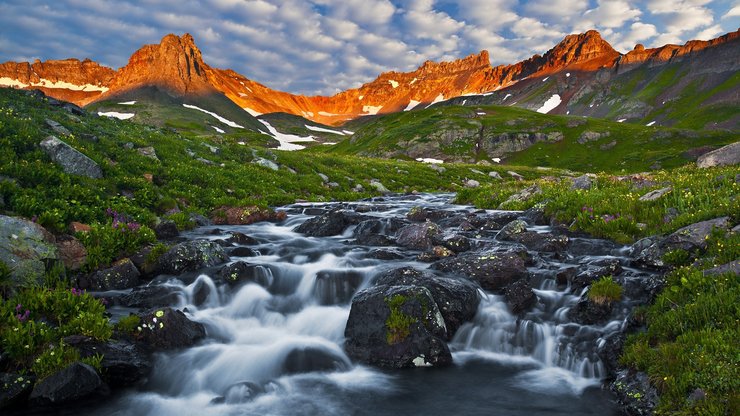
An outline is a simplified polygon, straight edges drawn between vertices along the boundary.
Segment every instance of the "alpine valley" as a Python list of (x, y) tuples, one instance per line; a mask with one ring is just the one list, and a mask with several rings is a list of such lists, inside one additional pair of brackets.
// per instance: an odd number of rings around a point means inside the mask
[(190, 34), (165, 36), (160, 43), (142, 46), (119, 70), (77, 59), (0, 63), (0, 157), (0, 409), (4, 415), (395, 415), (400, 414), (523, 415), (736, 415), (740, 405), (740, 44), (740, 30), (713, 39), (648, 49), (640, 45), (623, 55), (593, 30), (567, 37), (545, 53), (513, 64), (492, 66), (487, 50), (452, 62), (424, 62), (413, 72), (385, 72), (367, 84), (329, 96), (304, 96), (274, 90), (232, 70), (210, 67)]

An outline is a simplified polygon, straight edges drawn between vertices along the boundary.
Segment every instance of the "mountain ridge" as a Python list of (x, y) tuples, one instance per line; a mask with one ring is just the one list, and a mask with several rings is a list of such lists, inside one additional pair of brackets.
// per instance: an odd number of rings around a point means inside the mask
[[(0, 65), (0, 85), (41, 89), (50, 96), (83, 105), (110, 99), (138, 88), (155, 86), (174, 96), (182, 97), (209, 94), (221, 94), (253, 116), (266, 113), (283, 112), (300, 116), (316, 122), (334, 125), (362, 116), (390, 113), (426, 107), (456, 97), (485, 94), (513, 87), (525, 80), (569, 71), (578, 72), (586, 83), (595, 83), (597, 76), (606, 71), (622, 74), (643, 67), (654, 68), (729, 45), (729, 62), (723, 70), (738, 70), (740, 63), (732, 60), (733, 50), (739, 46), (740, 31), (732, 32), (708, 41), (690, 41), (683, 45), (669, 45), (647, 49), (638, 44), (633, 50), (625, 54), (618, 52), (593, 29), (584, 33), (569, 35), (547, 52), (510, 65), (491, 66), (489, 53), (485, 50), (454, 61), (444, 62), (425, 61), (415, 71), (405, 72), (392, 71), (381, 73), (375, 80), (331, 96), (305, 96), (274, 90), (232, 70), (212, 68), (205, 63), (192, 35), (166, 35), (159, 44), (145, 45), (132, 55), (127, 65), (115, 71), (91, 61), (66, 60), (29, 63), (6, 62)], [(567, 101), (550, 110), (558, 114), (569, 114)], [(567, 100), (578, 94), (558, 94)], [(712, 71), (711, 62), (703, 70)]]

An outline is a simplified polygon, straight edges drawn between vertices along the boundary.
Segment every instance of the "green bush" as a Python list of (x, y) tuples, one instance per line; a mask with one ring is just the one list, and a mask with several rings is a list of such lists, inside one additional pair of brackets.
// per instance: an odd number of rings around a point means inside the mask
[(613, 280), (612, 276), (606, 276), (591, 284), (587, 296), (593, 302), (597, 304), (607, 304), (621, 300), (623, 288)]
[(31, 369), (34, 374), (41, 380), (67, 367), (71, 364), (77, 361), (88, 364), (100, 372), (103, 356), (99, 354), (84, 358), (80, 358), (80, 354), (78, 350), (65, 344), (63, 340), (56, 344), (52, 344), (35, 359)]
[(115, 328), (118, 331), (125, 334), (132, 334), (140, 324), (141, 320), (139, 316), (131, 314), (125, 317), (120, 318), (118, 322), (116, 323)]
[(390, 314), (386, 321), (386, 340), (388, 344), (395, 344), (404, 340), (410, 335), (410, 326), (417, 321), (417, 319), (402, 312), (400, 309), (407, 300), (407, 296), (399, 295), (392, 296), (394, 297), (384, 299), (390, 310)]
[(120, 257), (132, 254), (145, 244), (153, 243), (156, 239), (154, 232), (148, 227), (133, 221), (128, 221), (119, 216), (105, 224), (93, 224), (90, 231), (78, 233), (78, 237), (87, 250), (86, 270), (94, 270), (109, 264)]

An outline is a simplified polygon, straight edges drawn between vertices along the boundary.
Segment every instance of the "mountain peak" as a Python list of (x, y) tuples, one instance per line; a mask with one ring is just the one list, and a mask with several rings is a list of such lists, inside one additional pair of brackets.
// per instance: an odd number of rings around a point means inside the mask
[(120, 69), (111, 84), (111, 90), (129, 90), (140, 87), (151, 86), (157, 87), (177, 96), (193, 93), (211, 92), (214, 88), (210, 85), (206, 72), (211, 69), (204, 63), (201, 52), (190, 34), (186, 33), (181, 36), (170, 34), (163, 37), (159, 44), (145, 45), (132, 55), (127, 65)]
[(594, 69), (603, 64), (617, 59), (620, 55), (608, 42), (603, 39), (598, 31), (594, 30), (590, 30), (584, 33), (568, 35), (559, 43), (553, 48), (546, 52), (543, 57), (545, 61), (544, 69), (561, 69), (567, 66), (584, 63), (599, 58), (592, 69)]

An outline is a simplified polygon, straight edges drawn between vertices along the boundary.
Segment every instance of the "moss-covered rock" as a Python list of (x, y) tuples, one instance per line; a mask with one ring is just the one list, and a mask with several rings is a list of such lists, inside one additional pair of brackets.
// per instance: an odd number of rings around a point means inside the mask
[(28, 286), (42, 283), (47, 263), (59, 260), (58, 251), (55, 245), (55, 238), (41, 226), (30, 221), (19, 218), (0, 215), (0, 262), (4, 262), (10, 271), (10, 283), (14, 286)]

